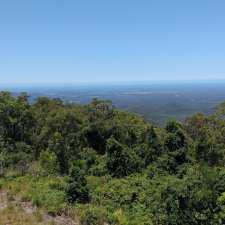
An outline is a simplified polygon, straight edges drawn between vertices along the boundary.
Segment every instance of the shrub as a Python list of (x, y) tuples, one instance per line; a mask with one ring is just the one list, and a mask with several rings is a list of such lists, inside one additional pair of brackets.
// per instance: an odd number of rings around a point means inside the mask
[(86, 203), (88, 202), (90, 198), (89, 194), (89, 190), (87, 186), (87, 182), (85, 177), (84, 175), (84, 171), (82, 170), (77, 166), (73, 166), (71, 170), (70, 175), (68, 182), (68, 185), (66, 189), (66, 197), (68, 202), (72, 203), (77, 202), (82, 203)]
[(41, 153), (40, 158), (40, 164), (42, 168), (44, 176), (45, 175), (53, 175), (57, 173), (58, 169), (58, 164), (57, 157), (55, 153), (48, 150), (49, 151), (45, 151)]
[(113, 213), (112, 218), (112, 223), (118, 225), (129, 225), (129, 222), (126, 216), (122, 210), (120, 209), (118, 210), (117, 210)]
[(106, 165), (106, 158), (105, 156), (101, 156), (99, 157), (98, 157), (94, 165), (93, 164), (89, 170), (89, 173), (94, 176), (103, 176), (109, 173), (108, 172)]
[(114, 177), (120, 177), (127, 176), (133, 173), (138, 172), (140, 171), (142, 164), (140, 159), (134, 151), (133, 149), (130, 149), (117, 141), (113, 138), (110, 138), (107, 143), (107, 168), (110, 174)]
[(85, 210), (81, 216), (81, 224), (84, 225), (104, 225), (107, 219), (106, 213), (103, 209), (96, 207), (90, 207), (86, 210)]

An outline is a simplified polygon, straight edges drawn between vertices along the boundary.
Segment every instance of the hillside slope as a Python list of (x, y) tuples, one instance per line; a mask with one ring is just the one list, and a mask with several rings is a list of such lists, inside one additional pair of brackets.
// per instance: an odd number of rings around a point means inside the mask
[(164, 128), (160, 128), (150, 123), (139, 115), (116, 109), (110, 101), (103, 101), (95, 99), (89, 104), (85, 105), (69, 104), (57, 99), (40, 98), (31, 105), (28, 100), (28, 96), (24, 93), (15, 98), (9, 92), (0, 92), (0, 169), (1, 205), (0, 224), (62, 224), (99, 225), (200, 225), (225, 225), (225, 119), (225, 103), (221, 104), (214, 113), (208, 116), (199, 113), (187, 119), (182, 123), (175, 121), (169, 121)]

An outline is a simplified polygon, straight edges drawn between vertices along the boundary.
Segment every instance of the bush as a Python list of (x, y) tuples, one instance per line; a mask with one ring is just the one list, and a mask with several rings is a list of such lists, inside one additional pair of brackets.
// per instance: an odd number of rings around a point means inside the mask
[(117, 210), (113, 213), (112, 218), (112, 223), (118, 225), (129, 225), (129, 222), (126, 216), (122, 210), (120, 209), (118, 210)]
[(142, 163), (140, 159), (134, 151), (133, 149), (130, 149), (120, 143), (113, 138), (110, 138), (107, 143), (107, 168), (110, 174), (114, 177), (122, 177), (127, 176), (133, 173), (138, 172), (140, 171), (142, 164)]
[(16, 153), (12, 153), (8, 154), (6, 161), (7, 166), (11, 166), (13, 170), (14, 168), (16, 172), (16, 176), (24, 176), (29, 170), (30, 164), (31, 166), (32, 159), (31, 155), (28, 154), (24, 152), (18, 152)]
[(40, 157), (39, 161), (40, 159), (40, 164), (42, 168), (43, 175), (53, 175), (57, 173), (58, 171), (58, 164), (57, 157), (55, 153), (48, 150), (49, 151), (45, 151), (41, 153)]
[(97, 154), (95, 150), (91, 148), (86, 148), (82, 149), (82, 150), (80, 154), (81, 159), (84, 160), (87, 168), (87, 171), (94, 163), (95, 165), (95, 163), (97, 159)]
[(104, 225), (107, 219), (106, 213), (103, 209), (96, 207), (90, 207), (86, 210), (85, 210), (81, 216), (81, 224), (84, 225)]
[(88, 202), (90, 198), (89, 194), (89, 190), (87, 186), (87, 182), (85, 177), (84, 174), (85, 174), (83, 170), (82, 170), (77, 166), (73, 166), (71, 170), (70, 175), (68, 182), (68, 185), (66, 189), (66, 197), (68, 202), (72, 203), (76, 202), (81, 203), (86, 203)]
[(108, 172), (106, 165), (106, 158), (105, 156), (101, 156), (99, 157), (98, 157), (94, 165), (93, 164), (89, 170), (89, 173), (94, 176), (103, 176), (109, 173)]

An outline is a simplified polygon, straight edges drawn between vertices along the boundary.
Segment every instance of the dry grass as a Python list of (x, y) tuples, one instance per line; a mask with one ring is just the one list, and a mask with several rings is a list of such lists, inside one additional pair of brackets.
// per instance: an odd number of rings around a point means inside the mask
[(80, 222), (75, 222), (75, 218), (77, 219), (72, 208), (68, 207), (65, 208), (65, 216), (51, 216), (47, 214), (47, 212), (42, 209), (38, 208), (38, 207), (33, 205), (32, 202), (26, 202), (22, 201), (19, 199), (14, 197), (10, 192), (2, 190), (0, 190), (0, 225), (78, 225), (79, 223)]
[(0, 224), (3, 225), (43, 225), (52, 224), (52, 225), (55, 223), (52, 221), (48, 222), (44, 221), (43, 215), (37, 211), (30, 213), (25, 212), (21, 207), (14, 205), (9, 205), (4, 209), (0, 211)]
[(0, 225), (51, 225), (55, 224), (54, 221), (48, 220), (47, 221), (43, 214), (37, 209), (28, 209), (24, 208), (12, 199), (9, 196), (6, 192), (1, 191), (0, 194)]

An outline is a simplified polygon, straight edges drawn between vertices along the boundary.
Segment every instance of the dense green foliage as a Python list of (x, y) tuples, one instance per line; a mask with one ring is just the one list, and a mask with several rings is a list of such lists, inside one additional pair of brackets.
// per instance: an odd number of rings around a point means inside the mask
[(76, 166), (73, 166), (71, 170), (70, 175), (68, 182), (68, 185), (66, 189), (66, 195), (68, 202), (72, 203), (76, 202), (83, 203), (87, 203), (89, 200), (89, 191), (87, 185), (87, 183), (84, 172), (83, 171), (80, 167)]
[(164, 128), (157, 127), (138, 115), (115, 109), (110, 101), (101, 101), (95, 98), (89, 105), (81, 105), (65, 103), (58, 99), (39, 98), (35, 103), (30, 104), (26, 94), (15, 97), (6, 92), (0, 92), (0, 175), (2, 179), (2, 184), (32, 201), (35, 205), (44, 207), (51, 212), (58, 213), (66, 207), (73, 206), (79, 211), (82, 224), (101, 225), (105, 223), (117, 225), (220, 225), (225, 224), (225, 104), (221, 104), (214, 114), (208, 116), (201, 114), (196, 114), (182, 123), (170, 120)]

